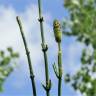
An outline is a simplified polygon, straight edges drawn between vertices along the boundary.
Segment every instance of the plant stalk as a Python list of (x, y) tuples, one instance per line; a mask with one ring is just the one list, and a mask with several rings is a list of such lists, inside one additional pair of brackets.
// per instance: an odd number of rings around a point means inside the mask
[(41, 8), (41, 0), (38, 0), (39, 16), (39, 19), (41, 32), (42, 46), (42, 50), (44, 55), (45, 69), (46, 85), (46, 86), (43, 85), (44, 88), (46, 92), (46, 96), (50, 96), (50, 92), (49, 92), (51, 88), (51, 80), (49, 80), (49, 75), (48, 64), (47, 53), (48, 47), (45, 43), (44, 33), (43, 26), (43, 20), (44, 22), (42, 14), (40, 13), (42, 13)]
[(56, 76), (58, 80), (58, 96), (61, 96), (62, 86), (62, 73), (63, 75), (62, 68), (62, 54), (61, 45), (62, 35), (60, 22), (56, 19), (55, 19), (53, 23), (53, 28), (54, 32), (55, 40), (58, 45), (58, 70), (57, 68), (55, 63), (54, 62), (53, 68)]
[(59, 74), (58, 83), (58, 96), (61, 96), (61, 92), (62, 88), (61, 89), (62, 85), (62, 54), (61, 47), (61, 43), (58, 43), (58, 50), (59, 48), (58, 53), (58, 70)]
[(32, 85), (33, 91), (33, 96), (37, 96), (36, 91), (36, 87), (34, 77), (35, 77), (33, 71), (31, 60), (30, 55), (29, 49), (28, 49), (26, 40), (24, 34), (21, 22), (18, 16), (17, 15), (16, 19), (20, 29), (21, 34), (23, 41), (26, 53), (29, 66), (30, 73), (30, 77)]

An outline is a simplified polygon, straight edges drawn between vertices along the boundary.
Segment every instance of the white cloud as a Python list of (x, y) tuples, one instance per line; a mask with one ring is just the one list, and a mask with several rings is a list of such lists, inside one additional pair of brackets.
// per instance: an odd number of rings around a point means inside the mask
[(69, 54), (68, 52), (69, 56), (69, 61), (70, 59), (69, 64), (69, 66), (73, 66), (71, 70), (73, 70), (74, 73), (77, 69), (78, 70), (79, 67), (80, 69), (80, 64), (76, 64), (78, 62), (79, 63), (81, 54), (82, 52), (82, 48), (83, 50), (84, 46), (82, 46), (82, 44), (74, 42), (74, 43), (70, 45), (69, 50)]
[[(21, 18), (23, 26), (24, 31), (28, 44), (28, 46), (30, 50), (32, 62), (34, 69), (36, 73), (36, 76), (38, 74), (37, 78), (41, 80), (42, 79), (41, 75), (42, 75), (42, 63), (40, 63), (43, 59), (41, 48), (41, 37), (39, 24), (38, 19), (38, 9), (36, 5), (33, 4), (27, 8), (26, 9), (25, 11), (20, 13), (16, 12), (17, 11), (13, 8), (9, 6), (8, 7), (2, 6), (0, 6), (0, 49), (6, 49), (6, 47), (11, 46), (15, 49), (14, 50), (18, 51), (20, 54), (20, 59), (26, 63), (24, 64), (20, 64), (20, 66), (23, 66), (22, 69), (23, 67), (25, 74), (28, 70), (27, 59), (26, 59), (24, 47), (21, 36), (20, 31), (18, 25), (16, 21), (16, 17), (18, 14)], [(49, 47), (50, 45), (51, 47), (53, 42), (54, 44), (53, 33), (49, 24), (48, 23), (48, 22), (51, 18), (49, 13), (44, 13), (45, 22), (44, 23), (45, 38), (47, 43), (48, 43)], [(39, 73), (40, 73), (39, 75), (38, 73)]]
[[(71, 74), (73, 74), (79, 70), (81, 66), (81, 61), (80, 63), (81, 58), (80, 60), (82, 53), (82, 49), (85, 47), (84, 44), (74, 41), (69, 41), (71, 42), (72, 42), (72, 43), (65, 47), (66, 48), (62, 51), (66, 52), (64, 56), (65, 58), (64, 61), (64, 65), (63, 65), (65, 69), (65, 72), (67, 72)], [(66, 56), (67, 57), (65, 57), (65, 56)]]

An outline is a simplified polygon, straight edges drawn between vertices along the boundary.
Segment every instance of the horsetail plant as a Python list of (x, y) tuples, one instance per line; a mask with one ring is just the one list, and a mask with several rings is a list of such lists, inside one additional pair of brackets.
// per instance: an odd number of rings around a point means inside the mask
[(33, 71), (33, 69), (31, 61), (29, 49), (28, 50), (27, 44), (23, 31), (22, 25), (19, 17), (17, 15), (16, 19), (20, 29), (21, 34), (25, 48), (26, 53), (28, 61), (30, 73), (30, 77), (32, 85), (33, 91), (33, 96), (37, 96), (36, 91), (36, 87), (34, 77), (35, 77)]
[(61, 96), (62, 84), (62, 72), (63, 74), (62, 69), (62, 54), (61, 45), (62, 33), (60, 28), (60, 24), (58, 20), (54, 20), (53, 24), (53, 28), (56, 42), (58, 43), (58, 71), (56, 65), (54, 62), (53, 67), (53, 68), (57, 78), (58, 78), (58, 96)]
[(46, 45), (45, 42), (44, 33), (43, 26), (43, 22), (44, 20), (42, 15), (41, 6), (41, 0), (38, 0), (39, 16), (39, 20), (40, 24), (41, 33), (42, 45), (41, 43), (42, 47), (42, 51), (44, 55), (45, 67), (45, 73), (46, 81), (46, 85), (43, 85), (42, 83), (44, 90), (45, 88), (46, 94), (46, 96), (50, 96), (51, 82), (51, 80), (49, 78), (49, 73), (48, 66), (48, 62), (47, 53), (46, 53), (48, 49), (47, 43)]

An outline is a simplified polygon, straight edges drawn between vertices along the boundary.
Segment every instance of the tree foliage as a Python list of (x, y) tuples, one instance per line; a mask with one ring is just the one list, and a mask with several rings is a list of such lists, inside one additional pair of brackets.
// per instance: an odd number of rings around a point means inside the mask
[[(8, 52), (7, 53), (6, 52), (2, 50), (0, 51), (0, 92), (2, 92), (3, 91), (3, 85), (5, 81), (12, 71), (13, 72), (15, 63), (16, 64), (16, 60), (15, 59), (18, 58), (19, 56), (17, 52), (13, 52), (12, 48), (11, 47), (7, 48), (7, 50)], [(5, 53), (6, 53), (6, 54)]]
[[(79, 71), (72, 76), (71, 76), (68, 74), (66, 74), (65, 79), (65, 81), (70, 83), (73, 87), (75, 90), (79, 90), (84, 96), (96, 96), (96, 0), (64, 0), (64, 7), (65, 7), (67, 11), (68, 9), (69, 17), (68, 19), (63, 21), (63, 31), (64, 35), (69, 36), (75, 36), (77, 41), (82, 42), (86, 45), (86, 47), (82, 52), (81, 61), (82, 65)], [(89, 49), (90, 45), (92, 47), (90, 51)]]

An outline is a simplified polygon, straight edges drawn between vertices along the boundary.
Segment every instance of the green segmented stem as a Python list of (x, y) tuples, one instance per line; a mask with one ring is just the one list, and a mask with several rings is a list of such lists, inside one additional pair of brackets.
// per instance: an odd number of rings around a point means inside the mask
[[(46, 54), (48, 47), (45, 43), (44, 35), (43, 24), (43, 18), (41, 12), (42, 14), (41, 7), (41, 0), (38, 0), (39, 16), (39, 19), (41, 32), (42, 46), (42, 50), (44, 55), (45, 67), (45, 73), (46, 81), (46, 85), (44, 89), (46, 90), (46, 95), (49, 96), (50, 96), (50, 91), (49, 93), (51, 86), (51, 81), (49, 80), (49, 76), (48, 65), (47, 52)], [(44, 86), (43, 85), (43, 87), (44, 87)]]
[(62, 88), (62, 73), (63, 75), (62, 68), (62, 55), (61, 44), (62, 43), (58, 42), (58, 71), (55, 63), (54, 63), (53, 67), (55, 74), (58, 79), (58, 96), (61, 96)]
[(39, 12), (39, 19), (41, 31), (41, 35), (42, 43), (45, 43), (44, 35), (43, 24), (43, 18), (41, 12), (42, 12), (41, 9), (41, 0), (38, 0), (38, 4)]
[(63, 75), (62, 68), (62, 56), (61, 43), (62, 35), (60, 23), (56, 18), (53, 23), (53, 28), (54, 32), (55, 40), (58, 45), (58, 71), (55, 63), (54, 63), (53, 67), (55, 74), (58, 79), (58, 96), (61, 96), (62, 88), (62, 73)]
[(17, 15), (16, 19), (20, 29), (21, 34), (25, 48), (26, 53), (28, 61), (30, 73), (30, 77), (32, 85), (33, 91), (33, 96), (37, 96), (36, 92), (36, 88), (35, 83), (33, 70), (31, 61), (29, 49), (28, 49), (26, 40), (24, 34), (21, 22), (18, 16)]
[(62, 87), (61, 89), (62, 85), (62, 56), (61, 47), (61, 43), (58, 43), (58, 50), (59, 48), (58, 53), (58, 70), (59, 74), (58, 83), (58, 96), (61, 96)]

